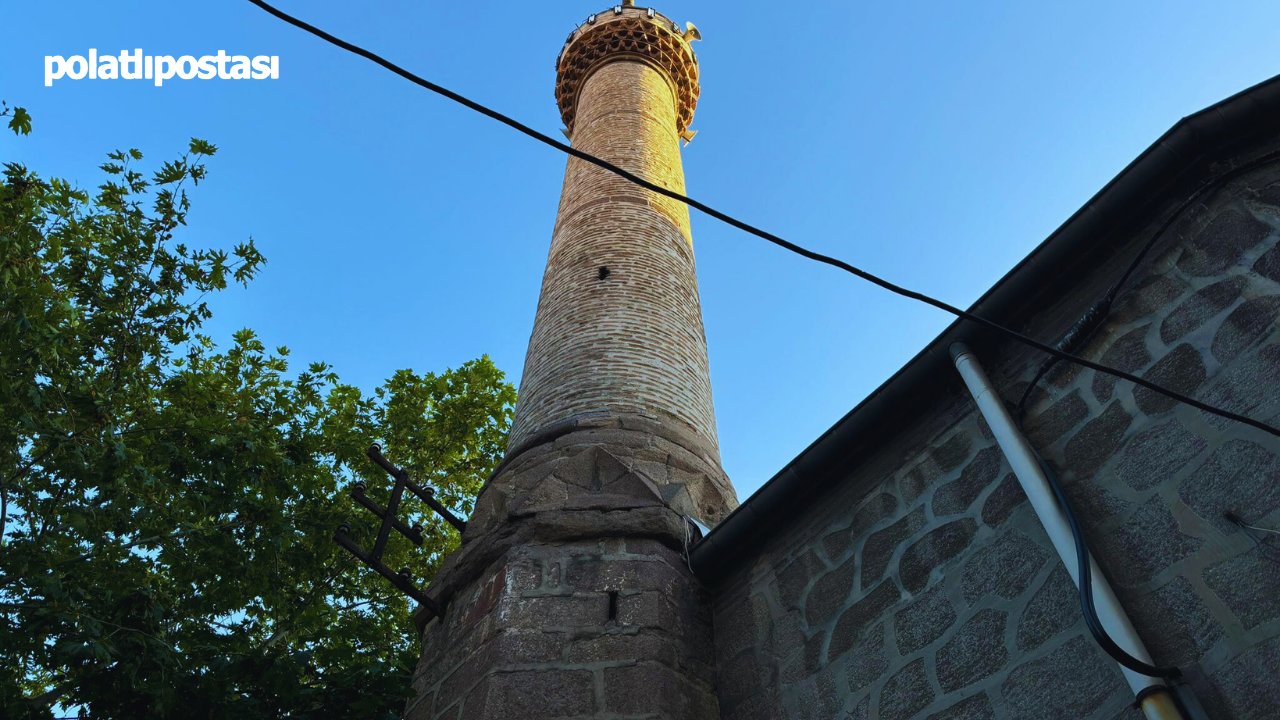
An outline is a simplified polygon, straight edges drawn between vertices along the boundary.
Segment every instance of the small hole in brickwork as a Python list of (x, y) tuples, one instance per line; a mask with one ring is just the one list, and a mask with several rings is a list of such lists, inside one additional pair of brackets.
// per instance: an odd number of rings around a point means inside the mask
[(610, 276), (611, 272), (608, 267), (604, 266), (600, 266), (598, 273), (598, 280), (604, 280)]
[(618, 603), (618, 592), (615, 590), (609, 592), (608, 620), (613, 621), (617, 619)]

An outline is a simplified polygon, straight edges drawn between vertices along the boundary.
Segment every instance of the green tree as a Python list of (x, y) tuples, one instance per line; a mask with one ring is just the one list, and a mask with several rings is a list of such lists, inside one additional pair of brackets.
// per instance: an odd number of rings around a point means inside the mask
[[(481, 485), (500, 459), (516, 391), (486, 356), (438, 375), (399, 371), (370, 395), (341, 382), (324, 363), (291, 374), (285, 347), (270, 352), (250, 330), (240, 331), (224, 350), (201, 332), (209, 294), (252, 279), (265, 261), (251, 240), (226, 250), (189, 248), (180, 239), (190, 205), (186, 190), (202, 181), (214, 145), (192, 139), (187, 154), (144, 174), (138, 150), (109, 153), (104, 182), (92, 196), (60, 179), (44, 180), (18, 164), (6, 164), (0, 191), (0, 667), (0, 704), (7, 717), (49, 718), (54, 707), (75, 709), (95, 718), (393, 718), (402, 708), (418, 649), (407, 600), (330, 540), (337, 525), (348, 520), (358, 543), (371, 548), (377, 522), (367, 511), (354, 507), (345, 488), (362, 479), (384, 503), (390, 481), (363, 453), (371, 442), (381, 442), (387, 457), (438, 489), (441, 500), (466, 515)], [(410, 497), (404, 511), (426, 528), (423, 549), (394, 534), (385, 561), (393, 568), (408, 567), (421, 586), (457, 541), (456, 533)], [(21, 108), (5, 109), (15, 134), (30, 132), (30, 117)]]

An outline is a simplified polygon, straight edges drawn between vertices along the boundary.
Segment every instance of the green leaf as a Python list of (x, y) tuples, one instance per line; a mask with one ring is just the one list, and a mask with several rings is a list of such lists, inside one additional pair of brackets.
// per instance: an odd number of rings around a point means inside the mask
[(212, 156), (216, 154), (217, 150), (216, 146), (203, 140), (196, 138), (191, 138), (189, 146), (189, 149), (192, 154), (199, 155)]
[(28, 112), (23, 107), (14, 107), (12, 116), (7, 126), (17, 135), (29, 135), (32, 127), (31, 118)]

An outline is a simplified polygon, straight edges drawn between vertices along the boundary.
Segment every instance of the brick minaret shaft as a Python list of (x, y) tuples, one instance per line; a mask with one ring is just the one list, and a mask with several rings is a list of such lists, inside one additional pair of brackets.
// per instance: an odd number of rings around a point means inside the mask
[[(643, 189), (585, 161), (569, 159), (509, 446), (513, 452), (546, 429), (579, 417), (643, 418), (669, 428), (718, 465), (718, 450), (707, 357), (687, 206)], [(659, 185), (683, 194), (685, 189), (678, 135), (688, 129), (698, 92), (696, 59), (683, 37), (667, 28), (648, 39), (632, 39), (634, 25), (658, 25), (625, 9), (619, 16), (608, 10), (582, 28), (560, 56), (557, 96), (574, 147), (606, 160)], [(631, 39), (633, 47), (614, 47)]]
[[(700, 535), (690, 518), (715, 525), (738, 504), (720, 465), (687, 208), (572, 158), (568, 166), (507, 456), (481, 493), (459, 549), (449, 555), (427, 591), (446, 609), (438, 619), (419, 612), (423, 651), (413, 682), (415, 694), (404, 716), (413, 720), (505, 718), (718, 719), (709, 597), (688, 569), (685, 548)], [(699, 93), (697, 60), (682, 30), (667, 17), (627, 3), (592, 16), (569, 36), (557, 62), (556, 98), (573, 145), (674, 190), (685, 190), (678, 140), (688, 129)]]

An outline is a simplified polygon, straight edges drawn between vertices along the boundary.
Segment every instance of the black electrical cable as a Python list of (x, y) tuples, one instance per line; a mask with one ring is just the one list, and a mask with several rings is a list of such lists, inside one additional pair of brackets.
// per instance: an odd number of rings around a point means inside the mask
[(1069, 501), (1053, 469), (1042, 459), (1038, 458), (1042, 470), (1070, 526), (1076, 550), (1078, 566), (1078, 592), (1085, 623), (1098, 645), (1111, 657), (1124, 667), (1142, 675), (1170, 679), (1179, 677), (1182, 673), (1178, 667), (1159, 667), (1143, 662), (1118, 646), (1106, 631), (1098, 617), (1093, 596), (1090, 557), (1082, 529)]
[[(1160, 668), (1142, 662), (1119, 647), (1106, 632), (1097, 616), (1092, 592), (1089, 553), (1079, 522), (1052, 467), (1042, 459), (1038, 458), (1041, 467), (1069, 524), (1077, 551), (1079, 600), (1086, 624), (1099, 646), (1121, 665), (1141, 674), (1170, 679), (1180, 677), (1181, 671), (1176, 667)], [(1280, 152), (1272, 152), (1245, 163), (1205, 183), (1173, 212), (1140, 249), (1116, 283), (1064, 336), (1055, 347), (1066, 352), (1074, 352), (1104, 323), (1119, 292), (1158, 241), (1188, 208), (1216, 188), (1242, 174), (1274, 160)], [(1019, 425), (1029, 397), (1039, 382), (1060, 359), (1052, 356), (1042, 364), (1020, 398), (1014, 416)], [(1276, 562), (1264, 549), (1275, 550), (1252, 535), (1240, 519), (1232, 513), (1227, 513), (1226, 518), (1240, 527), (1259, 548), (1260, 555)]]
[(1208, 180), (1180, 205), (1152, 236), (1147, 241), (1134, 258), (1111, 291), (1112, 298), (1122, 288), (1160, 238), (1183, 214), (1186, 210), (1205, 196), (1225, 183), (1259, 167), (1272, 162), (1280, 155), (1280, 151), (1272, 151), (1231, 169), (1216, 177)]
[[(1085, 313), (1054, 347), (1063, 352), (1074, 354), (1105, 320), (1109, 314), (1118, 286), (1113, 286), (1103, 298)], [(1040, 381), (1055, 365), (1060, 358), (1054, 356), (1042, 363), (1037, 372), (1022, 394), (1018, 402), (1015, 415), (1021, 419), (1030, 395)]]
[[(1124, 667), (1144, 675), (1172, 679), (1180, 676), (1181, 672), (1177, 667), (1161, 668), (1150, 665), (1136, 658), (1118, 646), (1106, 631), (1097, 615), (1093, 594), (1089, 551), (1077, 518), (1056, 474), (1046, 461), (1036, 455), (1037, 459), (1061, 509), (1068, 522), (1072, 534), (1077, 556), (1078, 598), (1086, 625), (1097, 643), (1106, 653)], [(1029, 385), (1018, 405), (1015, 420), (1020, 423), (1023, 407), (1031, 391), (1043, 376), (1053, 366), (1053, 362), (1046, 362)], [(1083, 317), (1073, 330), (1081, 327), (1085, 321)]]
[(1280, 438), (1280, 429), (1249, 417), (1218, 408), (1181, 394), (1139, 377), (1062, 351), (974, 314), (928, 296), (899, 286), (840, 260), (809, 250), (726, 214), (696, 200), (653, 183), (615, 165), (548, 136), (520, 122), (410, 72), (372, 52), (347, 42), (277, 9), (262, 0), (247, 0), (273, 16), (345, 50), (365, 58), (422, 87), (443, 96), (569, 155), (601, 168), (650, 191), (683, 203), (723, 222), (809, 259), (839, 268), (889, 291), (927, 304), (1058, 358), (1123, 379), (1205, 412), (1249, 425)]
[[(1102, 324), (1109, 314), (1113, 303), (1129, 279), (1162, 236), (1193, 205), (1198, 202), (1210, 192), (1245, 173), (1272, 162), (1280, 157), (1280, 151), (1272, 151), (1240, 165), (1205, 182), (1183, 202), (1179, 205), (1143, 245), (1117, 281), (1107, 292), (1064, 336), (1054, 347), (1072, 355)], [(1030, 396), (1039, 382), (1060, 360), (1057, 356), (1046, 359), (1024, 391), (1017, 404), (1016, 417), (1021, 417)]]

